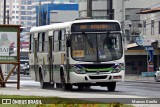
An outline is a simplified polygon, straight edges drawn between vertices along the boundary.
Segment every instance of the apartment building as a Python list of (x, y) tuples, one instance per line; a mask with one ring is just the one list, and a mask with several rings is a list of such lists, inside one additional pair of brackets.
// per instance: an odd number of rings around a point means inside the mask
[[(9, 20), (9, 24), (20, 24), (20, 20), (19, 22), (20, 16), (20, 8), (19, 4), (21, 3), (21, 0), (6, 0), (6, 9), (5, 7), (6, 11), (6, 23), (7, 25)], [(0, 24), (3, 24), (4, 16), (4, 0), (0, 0)]]

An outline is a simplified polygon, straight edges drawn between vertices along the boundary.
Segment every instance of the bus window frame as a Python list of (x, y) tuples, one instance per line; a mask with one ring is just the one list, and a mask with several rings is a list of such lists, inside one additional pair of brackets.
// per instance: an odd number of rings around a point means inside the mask
[[(53, 31), (53, 41), (54, 43), (53, 44), (54, 46), (53, 46), (53, 51), (55, 51), (55, 52), (59, 52), (59, 51), (65, 51), (65, 35), (66, 33), (65, 32), (67, 31), (65, 29), (55, 30), (55, 31)], [(55, 35), (55, 32), (57, 32), (58, 35)], [(57, 36), (55, 40), (55, 36)], [(58, 47), (54, 45), (58, 45)], [(57, 42), (57, 44), (55, 44)], [(56, 48), (58, 48), (56, 49)], [(56, 48), (55, 48), (56, 47)]]

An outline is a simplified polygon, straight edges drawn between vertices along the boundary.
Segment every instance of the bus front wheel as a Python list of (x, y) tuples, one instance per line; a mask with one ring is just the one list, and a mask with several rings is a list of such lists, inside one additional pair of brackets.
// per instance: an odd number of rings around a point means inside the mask
[(64, 73), (65, 72), (61, 71), (61, 80), (62, 88), (65, 90), (72, 90), (72, 84), (68, 83), (65, 82), (65, 78)]
[(108, 90), (108, 91), (113, 92), (111, 91), (115, 91), (116, 86), (116, 82), (109, 82), (107, 86)]

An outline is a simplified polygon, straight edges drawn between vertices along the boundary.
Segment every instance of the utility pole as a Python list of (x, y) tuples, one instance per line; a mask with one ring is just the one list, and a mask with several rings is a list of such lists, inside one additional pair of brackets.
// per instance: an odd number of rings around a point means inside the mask
[(92, 19), (92, 0), (87, 0), (87, 17), (91, 17)]
[(4, 5), (3, 18), (3, 24), (6, 24), (6, 0), (4, 0)]
[(124, 28), (125, 22), (124, 24), (125, 20), (125, 5), (124, 4), (125, 0), (122, 0), (122, 11), (121, 9), (122, 14), (121, 25), (122, 29), (122, 33), (125, 45), (124, 48), (126, 51), (127, 47), (127, 39), (125, 35), (125, 31)]
[(121, 18), (122, 22), (122, 31), (124, 35), (125, 31), (124, 33), (124, 27), (125, 15), (125, 9), (124, 4), (124, 0), (122, 0), (122, 11), (121, 9), (122, 13), (122, 20)]
[(113, 20), (114, 18), (114, 13), (113, 4), (113, 0), (107, 0), (107, 19)]
[(42, 16), (41, 11), (42, 13), (41, 4), (41, 0), (39, 2), (39, 8), (38, 13), (39, 11), (38, 16), (38, 26), (41, 26), (42, 24), (41, 20), (42, 22)]
[(9, 17), (10, 19), (9, 14), (9, 10), (7, 10), (7, 24), (9, 24)]

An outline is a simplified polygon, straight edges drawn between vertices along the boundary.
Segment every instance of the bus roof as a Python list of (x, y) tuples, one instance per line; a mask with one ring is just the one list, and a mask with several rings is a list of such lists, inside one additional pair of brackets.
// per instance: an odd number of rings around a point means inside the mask
[(56, 23), (49, 25), (42, 26), (36, 27), (31, 28), (30, 33), (35, 32), (43, 31), (41, 32), (48, 31), (54, 29), (60, 29), (69, 27), (74, 23), (81, 23), (85, 22), (83, 23), (88, 22), (116, 22), (120, 24), (119, 21), (115, 20), (102, 20), (90, 19), (86, 19), (84, 20), (78, 20), (67, 22), (60, 23)]

